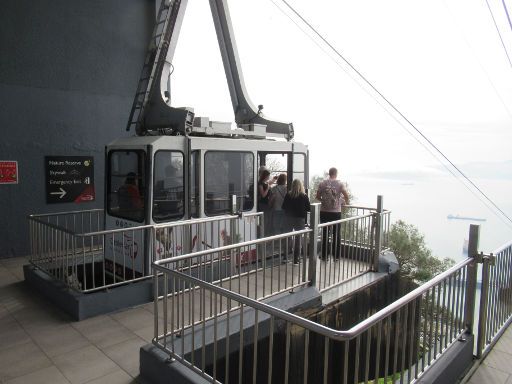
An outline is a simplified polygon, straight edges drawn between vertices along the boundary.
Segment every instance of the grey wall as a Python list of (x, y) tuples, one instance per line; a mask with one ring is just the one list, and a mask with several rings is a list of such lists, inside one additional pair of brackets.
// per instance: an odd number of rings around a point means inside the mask
[[(0, 258), (29, 254), (27, 214), (89, 209), (103, 207), (104, 181), (104, 145), (117, 137), (127, 135), (125, 128), (155, 16), (154, 0), (3, 0), (0, 7), (0, 160), (17, 160), (19, 168), (19, 185), (0, 185)], [(46, 204), (44, 156), (94, 156), (96, 201), (88, 203)]]

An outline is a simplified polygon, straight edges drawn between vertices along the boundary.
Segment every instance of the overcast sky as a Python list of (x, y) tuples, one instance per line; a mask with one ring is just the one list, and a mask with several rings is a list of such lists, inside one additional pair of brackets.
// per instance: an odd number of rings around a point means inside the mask
[[(228, 0), (247, 91), (253, 103), (264, 105), (264, 114), (270, 118), (293, 122), (296, 140), (309, 145), (311, 175), (319, 175), (333, 165), (341, 169), (341, 178), (349, 183), (360, 204), (373, 204), (378, 193), (385, 196), (385, 205), (393, 210), (393, 220), (402, 219), (419, 227), (435, 254), (453, 256), (460, 253), (461, 239), (467, 238), (467, 222), (456, 223), (445, 218), (448, 213), (487, 218), (481, 234), (483, 248), (492, 249), (510, 240), (512, 224), (499, 215), (493, 215), (481, 196), (464, 187), (416, 140), (418, 136), (370, 90), (347, 66), (284, 7), (280, 0)], [(512, 160), (512, 67), (506, 55), (485, 0), (356, 0), (288, 0), (326, 39), (414, 124), (472, 179), (512, 218)], [(233, 113), (208, 0), (190, 0), (173, 62), (172, 87), (173, 106), (193, 106), (197, 116), (209, 116), (212, 120), (233, 121)], [(488, 0), (509, 53), (512, 59), (512, 33), (501, 0)], [(512, 0), (506, 0), (507, 9), (512, 12)]]
[[(379, 1), (287, 0), (348, 60), (417, 127), (466, 173), (477, 181), (512, 216), (509, 192), (512, 181), (512, 67), (506, 55), (485, 0), (411, 0)], [(247, 90), (254, 105), (263, 104), (265, 116), (294, 123), (296, 139), (309, 145), (311, 175), (320, 174), (334, 164), (349, 182), (359, 175), (409, 181), (429, 175), (452, 177), (429, 152), (415, 140), (418, 136), (400, 119), (351, 71), (278, 0), (230, 0), (229, 5)], [(193, 106), (197, 116), (209, 116), (212, 120), (233, 121), (233, 113), (209, 6), (208, 0), (190, 0), (173, 62), (172, 88), (173, 106)], [(488, 0), (509, 53), (512, 59), (512, 30), (507, 20), (501, 0)], [(482, 204), (459, 184), (456, 195), (468, 198), (468, 206)], [(436, 198), (457, 202), (433, 182), (426, 187), (436, 192)], [(508, 180), (506, 185), (490, 183), (489, 179)], [(512, 0), (506, 0), (507, 8), (512, 12)], [(379, 192), (375, 187), (372, 196)], [(367, 191), (357, 191), (358, 196)]]

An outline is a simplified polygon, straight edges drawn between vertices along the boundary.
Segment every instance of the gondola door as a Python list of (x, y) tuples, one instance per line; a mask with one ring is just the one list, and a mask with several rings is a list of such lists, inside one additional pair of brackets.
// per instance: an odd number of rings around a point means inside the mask
[[(236, 202), (235, 211), (243, 213), (254, 213), (256, 209), (255, 199), (256, 191), (256, 152), (255, 147), (258, 143), (253, 140), (240, 140), (217, 138), (191, 137), (190, 142), (190, 191), (190, 209), (194, 217), (211, 217), (229, 215), (233, 212), (233, 198)], [(194, 242), (191, 251), (198, 251), (217, 247), (256, 238), (256, 225), (243, 225), (244, 221), (257, 223), (257, 218), (246, 218), (239, 220), (228, 228), (220, 228), (217, 224), (211, 227), (208, 234), (192, 233), (192, 238), (199, 239)], [(249, 253), (253, 253), (251, 248)]]
[(105, 254), (105, 273), (116, 282), (141, 277), (149, 273), (148, 253), (146, 251), (148, 232), (140, 229), (126, 230), (126, 228), (135, 228), (147, 224), (148, 186), (148, 158), (149, 146), (141, 143), (140, 145), (118, 146), (114, 145), (107, 148), (106, 159), (107, 168), (106, 177), (106, 199), (105, 228), (109, 231), (102, 240)]
[(190, 218), (188, 177), (190, 167), (189, 152), (188, 147), (189, 139), (183, 136), (164, 136), (151, 145), (151, 156), (152, 160), (150, 170), (151, 189), (149, 211), (149, 224), (161, 224), (156, 229), (154, 243), (154, 256), (156, 260), (178, 256), (188, 253), (191, 249), (192, 237), (188, 226), (173, 227), (166, 224)]

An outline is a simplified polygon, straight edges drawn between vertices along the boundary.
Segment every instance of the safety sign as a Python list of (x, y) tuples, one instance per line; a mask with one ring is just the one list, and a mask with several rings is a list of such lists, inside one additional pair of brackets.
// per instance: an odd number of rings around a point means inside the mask
[(18, 165), (17, 161), (12, 161), (0, 160), (0, 184), (18, 184)]

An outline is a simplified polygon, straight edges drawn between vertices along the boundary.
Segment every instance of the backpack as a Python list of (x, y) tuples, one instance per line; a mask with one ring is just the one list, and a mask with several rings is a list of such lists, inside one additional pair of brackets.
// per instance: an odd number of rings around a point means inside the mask
[(321, 202), (323, 210), (337, 210), (339, 201), (339, 196), (337, 193), (335, 186), (334, 187), (329, 179), (325, 184), (321, 194)]

